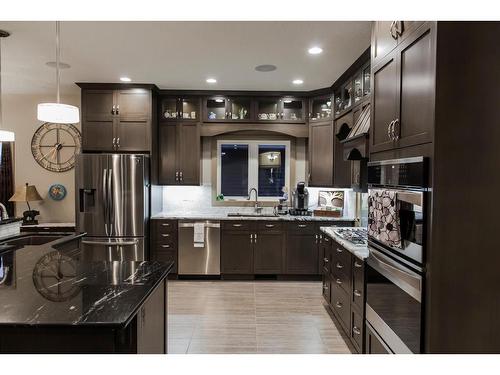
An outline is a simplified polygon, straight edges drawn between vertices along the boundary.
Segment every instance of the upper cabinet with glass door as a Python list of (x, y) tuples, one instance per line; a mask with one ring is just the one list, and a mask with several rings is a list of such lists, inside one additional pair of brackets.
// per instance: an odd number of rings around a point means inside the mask
[(311, 99), (310, 108), (310, 112), (309, 117), (310, 121), (325, 121), (333, 119), (332, 98), (329, 94), (328, 96), (324, 96)]
[(161, 106), (160, 121), (200, 121), (200, 102), (198, 97), (188, 97), (166, 96), (161, 98)]
[(256, 99), (256, 110), (257, 116), (256, 120), (260, 122), (270, 122), (301, 123), (305, 122), (305, 102), (302, 98), (286, 97), (279, 98), (273, 97), (264, 97)]
[(214, 96), (216, 97), (210, 97), (205, 99), (204, 104), (205, 112), (204, 117), (204, 121), (209, 122), (243, 122), (252, 120), (252, 102), (250, 98), (236, 97)]

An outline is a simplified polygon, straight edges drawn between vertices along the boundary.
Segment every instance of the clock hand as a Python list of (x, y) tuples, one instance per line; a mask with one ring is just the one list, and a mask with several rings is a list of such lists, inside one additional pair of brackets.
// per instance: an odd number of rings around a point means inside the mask
[(42, 157), (40, 160), (44, 160), (45, 159), (51, 155), (55, 152), (57, 148), (55, 147), (53, 148), (48, 152), (44, 155)]

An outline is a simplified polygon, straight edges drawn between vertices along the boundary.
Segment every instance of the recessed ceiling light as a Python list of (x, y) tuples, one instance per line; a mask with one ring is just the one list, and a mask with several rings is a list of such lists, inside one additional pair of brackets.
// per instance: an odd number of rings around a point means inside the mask
[(291, 82), (295, 85), (299, 85), (303, 84), (303, 80), (299, 79), (296, 79)]
[(308, 53), (313, 55), (320, 54), (323, 52), (323, 49), (317, 46), (316, 46), (309, 48)]
[(214, 78), (210, 78), (206, 79), (206, 82), (212, 84), (212, 83), (216, 83), (218, 81)]
[(269, 72), (274, 71), (278, 68), (274, 65), (270, 64), (262, 64), (264, 65), (259, 65), (255, 67), (255, 70), (259, 72)]
[(132, 81), (131, 78), (127, 77), (120, 77), (120, 81), (125, 82), (130, 82)]

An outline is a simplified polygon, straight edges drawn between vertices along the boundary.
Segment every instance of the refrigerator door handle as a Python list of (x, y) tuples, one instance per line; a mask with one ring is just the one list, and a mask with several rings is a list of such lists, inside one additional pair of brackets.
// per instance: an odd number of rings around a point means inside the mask
[(108, 173), (108, 195), (107, 199), (108, 205), (108, 219), (110, 230), (110, 236), (113, 236), (113, 228), (114, 224), (112, 218), (114, 214), (113, 209), (114, 211), (113, 200), (113, 195), (112, 182), (113, 170), (109, 168)]
[(103, 210), (104, 208), (104, 226), (106, 235), (109, 236), (108, 229), (107, 221), (108, 215), (108, 203), (107, 176), (107, 169), (103, 169), (103, 174), (102, 193), (104, 201)]
[(118, 241), (114, 242), (110, 241), (102, 241), (86, 240), (82, 240), (83, 245), (84, 244), (93, 245), (112, 246), (129, 246), (136, 245), (140, 242), (138, 240), (124, 241)]

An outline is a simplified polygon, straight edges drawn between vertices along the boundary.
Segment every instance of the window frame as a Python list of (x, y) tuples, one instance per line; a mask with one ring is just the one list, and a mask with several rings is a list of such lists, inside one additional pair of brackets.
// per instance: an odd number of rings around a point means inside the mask
[[(291, 156), (291, 140), (269, 140), (247, 139), (239, 139), (232, 140), (221, 139), (217, 140), (216, 153), (217, 151), (216, 159), (217, 187), (216, 191), (217, 195), (221, 195), (221, 145), (248, 145), (248, 191), (253, 188), (258, 189), (258, 175), (259, 171), (258, 158), (258, 149), (259, 145), (270, 145), (285, 146), (285, 186), (289, 192), (290, 190)], [(224, 200), (235, 202), (247, 202), (247, 196), (224, 196)], [(279, 200), (282, 196), (263, 197), (259, 196), (258, 200), (264, 202), (271, 202)]]

